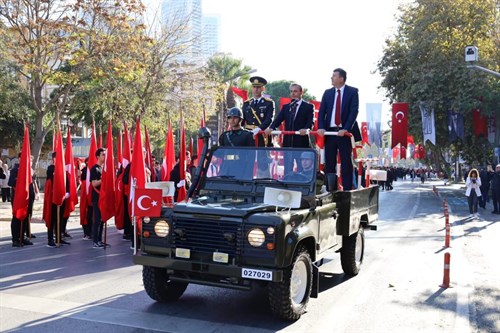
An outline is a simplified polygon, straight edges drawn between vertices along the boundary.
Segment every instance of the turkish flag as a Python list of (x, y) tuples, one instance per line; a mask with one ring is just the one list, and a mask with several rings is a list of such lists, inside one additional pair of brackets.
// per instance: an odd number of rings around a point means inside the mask
[(117, 144), (117, 157), (118, 169), (120, 169), (122, 165), (123, 160), (122, 147), (122, 134), (121, 129), (119, 132)]
[(67, 179), (69, 183), (69, 191), (70, 197), (67, 199), (63, 216), (66, 218), (68, 218), (71, 212), (75, 211), (75, 207), (78, 203), (78, 198), (76, 182), (76, 174), (74, 160), (72, 151), (72, 147), (71, 134), (68, 127), (67, 142), (65, 152), (65, 160), (66, 164), (65, 167)]
[(406, 159), (406, 155), (407, 155), (406, 151), (406, 147), (405, 146), (401, 146), (400, 149), (400, 159)]
[(63, 151), (63, 145), (61, 132), (59, 128), (57, 135), (56, 142), (56, 155), (54, 161), (54, 172), (52, 194), (52, 203), (57, 206), (61, 206), (65, 198), (66, 190), (66, 184), (65, 161)]
[(231, 89), (233, 92), (233, 93), (237, 95), (243, 99), (243, 101), (246, 101), (248, 98), (248, 91), (246, 90), (235, 87), (231, 87)]
[[(180, 145), (179, 168), (179, 177), (180, 181), (186, 181), (186, 151), (185, 132), (183, 114), (181, 117), (181, 130)], [(185, 200), (187, 195), (186, 190), (186, 186), (182, 186), (178, 188), (177, 203)]]
[(144, 216), (153, 217), (158, 217), (161, 215), (162, 199), (162, 190), (160, 189), (137, 188), (135, 191), (136, 200), (134, 200), (134, 205), (135, 215), (138, 217), (146, 217)]
[(168, 130), (166, 140), (164, 151), (164, 156), (163, 160), (161, 173), (162, 177), (162, 181), (170, 181), (170, 173), (174, 167), (175, 163), (175, 152), (173, 135), (171, 121), (169, 120)]
[(362, 137), (362, 144), (368, 144), (369, 140), (368, 142), (369, 135), (368, 137), (368, 126), (367, 122), (362, 122), (362, 131), (361, 129)]
[(100, 193), (99, 198), (99, 208), (101, 212), (101, 219), (105, 222), (115, 215), (115, 171), (114, 164), (113, 143), (113, 139), (111, 119), (108, 123), (108, 128), (106, 148), (105, 161), (102, 172)]
[(125, 168), (131, 161), (131, 156), (130, 143), (131, 145), (130, 135), (126, 123), (124, 123), (124, 132), (123, 145), (122, 164), (123, 168)]
[(154, 176), (154, 164), (153, 162), (151, 148), (149, 136), (146, 126), (144, 126), (145, 130), (145, 145), (146, 153), (145, 160), (145, 164), (149, 169), (151, 172), (151, 181), (155, 181)]
[(410, 145), (408, 144), (413, 144), (413, 145), (415, 144), (414, 139), (414, 137), (410, 135), (408, 136), (407, 137), (407, 144)]
[(134, 210), (135, 195), (135, 191), (139, 188), (145, 188), (146, 180), (146, 175), (144, 158), (143, 151), (141, 134), (140, 127), (140, 120), (141, 119), (137, 118), (136, 123), (136, 130), (134, 142), (133, 154), (132, 159), (133, 163), (131, 164), (130, 171), (130, 178), (129, 182), (130, 186), (130, 193), (129, 200), (131, 204), (131, 208), (132, 216), (136, 216), (136, 212)]
[(418, 144), (415, 147), (414, 155), (414, 159), (420, 159), (420, 146), (422, 145)]
[(15, 186), (15, 194), (13, 200), (13, 216), (18, 220), (22, 221), (26, 218), (28, 214), (29, 192), (29, 187), (32, 182), (31, 163), (31, 156), (29, 134), (28, 126), (25, 126), (24, 136), (17, 178)]
[[(198, 158), (196, 164), (197, 167), (201, 159), (204, 142), (203, 138), (198, 138), (197, 147), (197, 154)], [(205, 110), (203, 110), (203, 116), (200, 123), (200, 129), (204, 127), (205, 127)]]
[(393, 157), (394, 160), (397, 160), (398, 156), (399, 158), (400, 152), (400, 148), (397, 146), (392, 149)]
[(482, 136), (487, 138), (488, 136), (487, 125), (488, 121), (487, 117), (481, 114), (481, 110), (479, 109), (475, 109), (471, 111), (473, 112), (472, 113), (474, 132), (474, 136), (478, 137)]
[(426, 155), (425, 151), (425, 147), (422, 143), (422, 145), (419, 145), (419, 159), (425, 159)]
[(92, 206), (92, 191), (93, 191), (90, 180), (90, 171), (92, 167), (96, 164), (97, 164), (97, 158), (95, 155), (97, 148), (96, 138), (95, 133), (95, 124), (93, 121), (92, 126), (92, 132), (88, 159), (87, 168), (86, 181), (87, 179), (86, 186), (87, 202), (87, 206)]
[(403, 146), (407, 146), (408, 126), (408, 115), (409, 103), (393, 103), (392, 108), (392, 143), (391, 148), (394, 148), (399, 142)]

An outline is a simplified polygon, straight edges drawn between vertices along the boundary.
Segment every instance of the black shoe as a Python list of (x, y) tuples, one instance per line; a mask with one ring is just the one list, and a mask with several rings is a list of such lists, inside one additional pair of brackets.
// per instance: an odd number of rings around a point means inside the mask
[(20, 242), (13, 242), (12, 245), (12, 247), (21, 247), (21, 246)]
[(495, 210), (490, 213), (497, 214), (500, 212)]
[(130, 241), (132, 238), (132, 236), (130, 235), (123, 235), (122, 239), (125, 241)]
[(55, 241), (49, 241), (47, 245), (47, 247), (52, 248), (53, 248), (57, 247), (55, 243), (53, 242)]
[(31, 237), (32, 239), (37, 238), (36, 235), (32, 234), (31, 233)]
[(23, 241), (23, 244), (26, 245), (33, 245), (33, 244), (29, 239), (25, 238)]
[(70, 238), (71, 240), (72, 236), (66, 232), (64, 232), (63, 235), (63, 237), (68, 238)]
[(60, 242), (60, 244), (66, 245), (70, 245), (72, 244), (68, 242), (63, 239), (61, 239)]
[(103, 248), (103, 244), (100, 243), (102, 242), (94, 242), (93, 244), (93, 248), (100, 249), (98, 248)]

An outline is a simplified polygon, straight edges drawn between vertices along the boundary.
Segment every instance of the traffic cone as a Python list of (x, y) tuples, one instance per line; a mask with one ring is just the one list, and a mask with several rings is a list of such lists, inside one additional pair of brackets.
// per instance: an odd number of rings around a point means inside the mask
[(446, 224), (445, 242), (445, 246), (446, 248), (450, 247), (450, 239), (451, 235), (450, 234), (450, 225), (448, 224)]
[(444, 268), (443, 283), (440, 285), (439, 286), (443, 288), (451, 288), (450, 283), (450, 258), (451, 256), (449, 252), (446, 252), (444, 255)]

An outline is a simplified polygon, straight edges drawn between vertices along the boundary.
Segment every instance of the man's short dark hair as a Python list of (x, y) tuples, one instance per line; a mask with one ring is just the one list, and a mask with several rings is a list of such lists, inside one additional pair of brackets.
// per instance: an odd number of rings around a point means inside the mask
[(56, 152), (55, 151), (53, 152), (52, 153), (51, 155), (53, 159), (54, 158), (56, 157)]
[(97, 158), (102, 154), (100, 153), (105, 152), (105, 149), (104, 148), (98, 148), (96, 151), (95, 155)]
[(338, 72), (340, 77), (341, 77), (345, 80), (343, 81), (346, 82), (347, 76), (347, 75), (346, 71), (341, 68), (337, 68), (332, 72)]

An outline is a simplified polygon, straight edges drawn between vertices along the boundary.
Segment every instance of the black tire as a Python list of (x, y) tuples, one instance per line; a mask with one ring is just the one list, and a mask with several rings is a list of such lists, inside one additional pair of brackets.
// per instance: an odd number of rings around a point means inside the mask
[(343, 236), (343, 244), (342, 248), (340, 252), (341, 258), (341, 265), (343, 270), (346, 275), (354, 276), (358, 274), (363, 260), (365, 243), (364, 230), (361, 226), (358, 231), (350, 236)]
[(305, 247), (299, 246), (296, 251), (292, 265), (285, 270), (284, 275), (284, 279), (282, 282), (268, 283), (268, 293), (270, 306), (274, 315), (282, 319), (289, 320), (298, 320), (305, 311), (308, 302), (310, 298), (312, 285), (312, 262), (309, 253)]
[(149, 297), (159, 302), (170, 302), (178, 300), (183, 294), (189, 284), (184, 282), (170, 281), (166, 269), (156, 268), (158, 267), (143, 266), (143, 272), (142, 274), (144, 287)]

